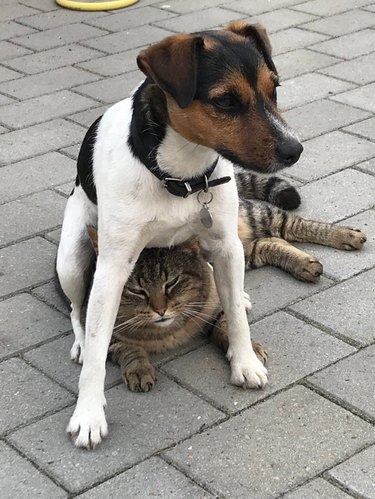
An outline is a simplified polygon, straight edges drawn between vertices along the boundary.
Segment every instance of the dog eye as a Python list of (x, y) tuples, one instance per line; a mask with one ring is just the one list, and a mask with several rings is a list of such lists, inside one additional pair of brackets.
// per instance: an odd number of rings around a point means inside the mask
[(224, 111), (232, 110), (237, 107), (238, 107), (238, 102), (236, 98), (232, 96), (228, 95), (223, 96), (219, 97), (212, 99), (212, 104), (217, 108), (221, 110), (226, 110)]
[(178, 275), (177, 277), (170, 281), (165, 284), (165, 288), (168, 290), (169, 290), (175, 286), (178, 282), (180, 278)]

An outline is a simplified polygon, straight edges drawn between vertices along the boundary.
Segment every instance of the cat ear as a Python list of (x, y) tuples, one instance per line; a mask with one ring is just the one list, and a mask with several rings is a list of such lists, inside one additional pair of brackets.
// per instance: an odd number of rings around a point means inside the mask
[(193, 236), (185, 242), (180, 245), (180, 248), (185, 251), (192, 252), (197, 255), (200, 253), (200, 248), (199, 239), (195, 236)]
[(96, 254), (98, 254), (98, 232), (96, 228), (90, 225), (88, 226), (87, 227), (87, 231), (91, 242)]

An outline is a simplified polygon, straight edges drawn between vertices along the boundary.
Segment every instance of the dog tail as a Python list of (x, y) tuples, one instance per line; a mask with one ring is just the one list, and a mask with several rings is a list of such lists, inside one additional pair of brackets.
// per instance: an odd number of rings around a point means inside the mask
[(276, 176), (265, 176), (254, 174), (239, 166), (235, 166), (234, 170), (239, 196), (242, 199), (255, 199), (268, 202), (276, 206), (286, 210), (292, 210), (298, 208), (301, 202), (300, 196), (295, 187), (288, 182)]

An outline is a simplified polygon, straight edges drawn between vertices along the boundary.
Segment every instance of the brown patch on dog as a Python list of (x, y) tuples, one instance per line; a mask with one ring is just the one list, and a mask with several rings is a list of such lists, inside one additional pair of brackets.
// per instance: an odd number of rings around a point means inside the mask
[(218, 97), (228, 92), (233, 92), (237, 94), (240, 98), (243, 103), (247, 105), (251, 104), (255, 104), (255, 99), (256, 99), (254, 90), (249, 83), (243, 74), (239, 71), (234, 71), (230, 73), (227, 73), (224, 79), (220, 83), (220, 84), (211, 89), (209, 93), (209, 97), (212, 98)]
[(215, 110), (212, 105), (194, 100), (186, 109), (181, 109), (171, 97), (167, 96), (169, 120), (171, 127), (189, 141), (217, 150), (225, 150), (234, 151), (238, 158), (246, 163), (250, 159), (254, 164), (262, 165), (263, 171), (267, 172), (267, 169), (273, 161), (274, 151), (274, 140), (268, 125), (252, 105), (247, 112), (240, 115), (230, 116)]
[(274, 91), (276, 79), (277, 78), (275, 74), (269, 70), (267, 66), (261, 65), (257, 71), (257, 86), (258, 90), (263, 96), (269, 98), (267, 99), (271, 99)]

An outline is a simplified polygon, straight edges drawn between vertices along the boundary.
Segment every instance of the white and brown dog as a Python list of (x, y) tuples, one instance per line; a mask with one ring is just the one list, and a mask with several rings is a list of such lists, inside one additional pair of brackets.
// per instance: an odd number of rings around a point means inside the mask
[[(168, 246), (183, 242), (194, 234), (198, 236), (202, 247), (209, 252), (220, 297), (228, 324), (229, 347), (227, 355), (231, 365), (231, 383), (241, 386), (263, 388), (267, 382), (267, 371), (252, 349), (243, 297), (244, 255), (237, 231), (238, 199), (232, 163), (263, 173), (274, 172), (297, 161), (302, 151), (301, 145), (277, 112), (276, 100), (277, 72), (271, 58), (269, 40), (262, 26), (233, 22), (224, 30), (172, 36), (142, 51), (136, 61), (147, 77), (130, 98), (117, 103), (92, 125), (84, 139), (79, 156), (77, 181), (66, 207), (57, 261), (57, 270), (62, 287), (72, 304), (71, 319), (76, 339), (70, 352), (73, 359), (83, 363), (79, 386), (79, 398), (68, 428), (77, 446), (91, 448), (97, 445), (108, 432), (104, 409), (105, 361), (122, 290), (142, 249), (148, 246)], [(80, 313), (86, 290), (85, 274), (92, 251), (86, 228), (90, 224), (99, 228), (99, 256), (88, 304), (85, 335), (80, 320)]]

